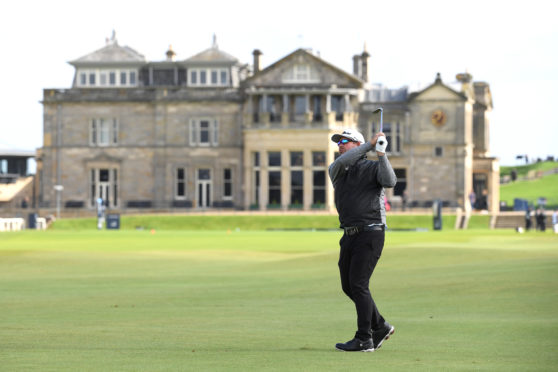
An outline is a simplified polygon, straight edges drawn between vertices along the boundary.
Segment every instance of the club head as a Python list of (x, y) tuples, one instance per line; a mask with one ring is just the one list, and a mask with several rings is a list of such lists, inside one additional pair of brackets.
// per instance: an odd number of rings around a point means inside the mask
[(383, 108), (379, 108), (373, 111), (373, 113), (376, 113), (384, 111), (383, 110)]

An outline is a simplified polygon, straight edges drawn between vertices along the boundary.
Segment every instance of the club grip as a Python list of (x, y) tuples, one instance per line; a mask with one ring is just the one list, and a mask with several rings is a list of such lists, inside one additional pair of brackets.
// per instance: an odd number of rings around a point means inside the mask
[(385, 136), (380, 136), (377, 141), (377, 142), (375, 146), (375, 151), (385, 153), (388, 145), (388, 142)]

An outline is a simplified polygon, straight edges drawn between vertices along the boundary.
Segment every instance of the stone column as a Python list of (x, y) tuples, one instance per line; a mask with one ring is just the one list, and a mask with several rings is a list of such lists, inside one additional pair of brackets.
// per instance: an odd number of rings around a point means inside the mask
[(289, 97), (287, 94), (283, 94), (283, 109), (281, 115), (281, 125), (284, 127), (288, 127), (289, 123)]

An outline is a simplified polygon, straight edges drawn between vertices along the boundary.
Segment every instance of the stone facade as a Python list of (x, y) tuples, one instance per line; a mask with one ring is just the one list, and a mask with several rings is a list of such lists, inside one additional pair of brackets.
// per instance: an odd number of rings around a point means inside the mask
[(403, 192), (411, 205), (427, 206), (435, 199), (442, 199), (446, 205), (468, 208), (467, 196), (471, 189), (487, 193), (489, 209), (497, 208), (498, 165), (495, 159), (488, 156), (488, 113), (492, 106), (487, 83), (471, 83), (471, 75), (464, 75), (461, 89), (454, 89), (444, 84), (439, 76), (429, 88), (410, 94), (406, 89), (386, 90), (368, 84), (368, 52), (355, 56), (353, 75), (341, 70), (307, 50), (299, 49), (264, 69), (260, 69), (260, 51), (255, 50), (253, 66), (240, 64), (237, 59), (220, 50), (215, 41), (211, 48), (183, 61), (174, 61), (174, 52), (170, 48), (165, 61), (149, 62), (131, 48), (120, 46), (112, 39), (105, 47), (70, 63), (77, 69), (71, 89), (44, 89), (44, 146), (39, 152), (37, 167), (39, 204), (44, 208), (54, 208), (57, 198), (56, 184), (64, 187), (59, 196), (63, 208), (93, 210), (98, 198), (102, 198), (111, 210), (183, 210), (221, 208), (264, 210), (273, 209), (334, 210), (333, 190), (327, 174), (327, 167), (336, 157), (337, 147), (329, 137), (344, 128), (358, 128), (368, 139), (378, 130), (379, 118), (373, 111), (380, 106), (384, 109), (384, 129), (390, 142), (388, 154), (401, 182), (387, 194), (395, 204), (402, 202)]

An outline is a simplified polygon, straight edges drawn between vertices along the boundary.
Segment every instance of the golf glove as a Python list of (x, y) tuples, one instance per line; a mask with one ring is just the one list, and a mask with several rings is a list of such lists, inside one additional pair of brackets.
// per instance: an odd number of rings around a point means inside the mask
[(380, 136), (377, 141), (377, 142), (375, 146), (375, 151), (385, 153), (388, 145), (388, 142), (385, 136)]

